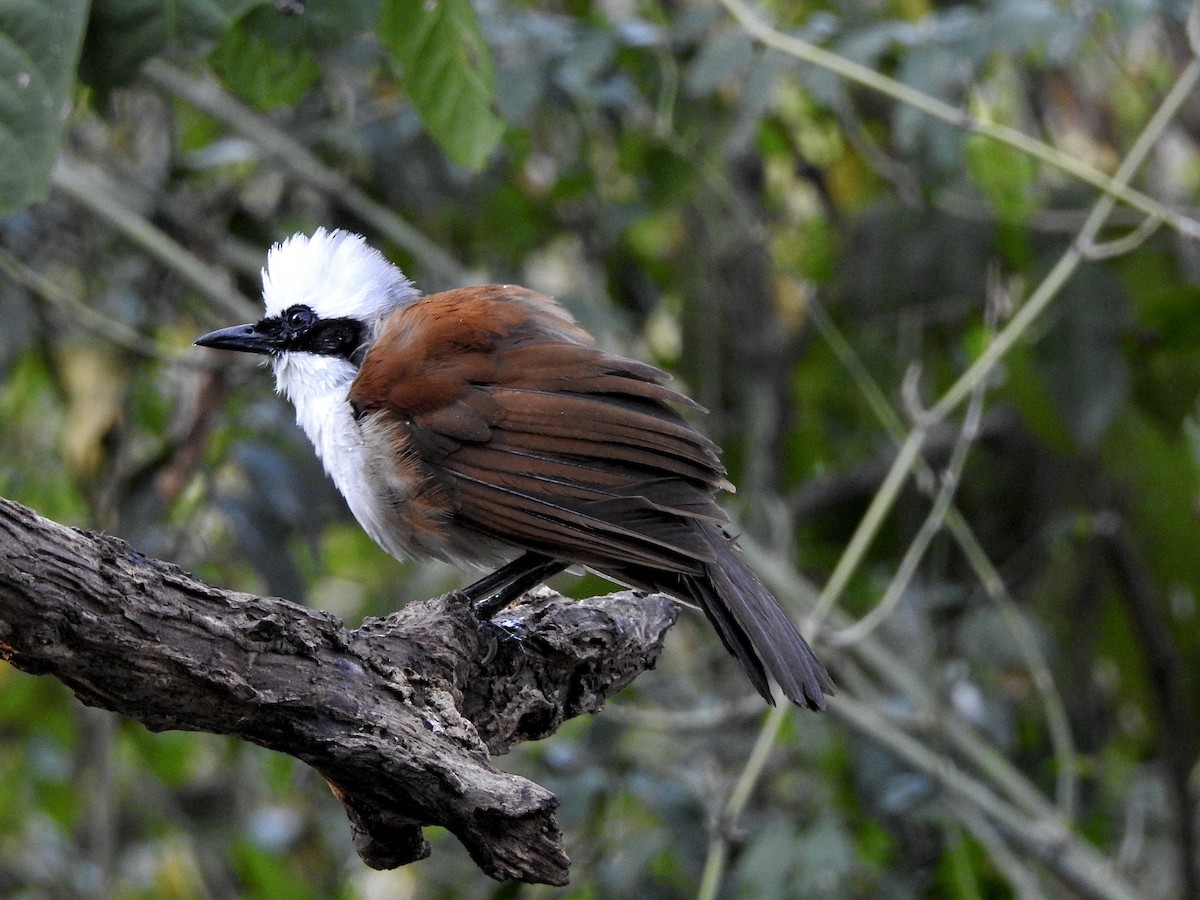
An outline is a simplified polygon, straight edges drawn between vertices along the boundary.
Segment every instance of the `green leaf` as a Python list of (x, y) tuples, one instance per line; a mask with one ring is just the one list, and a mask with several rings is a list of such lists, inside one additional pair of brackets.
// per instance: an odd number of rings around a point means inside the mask
[[(1200, 595), (1200, 572), (1195, 563), (1195, 503), (1200, 491), (1200, 466), (1189, 447), (1186, 435), (1175, 429), (1164, 429), (1140, 410), (1130, 406), (1117, 418), (1101, 449), (1106, 475), (1111, 477), (1129, 514), (1142, 549), (1154, 575), (1154, 581), (1165, 592), (1184, 585), (1193, 596)], [(1196, 639), (1189, 633), (1189, 643)]]
[(495, 87), (490, 57), (471, 3), (465, 0), (385, 0), (378, 36), (403, 71), (405, 89), (431, 135), (456, 163), (478, 171), (503, 134), (504, 126), (494, 111)]
[(252, 10), (231, 29), (210, 56), (210, 61), (230, 89), (258, 108), (264, 109), (296, 103), (321, 74), (319, 56), (374, 28), (380, 16), (380, 0), (307, 0), (302, 14), (284, 15), (272, 6), (261, 6)]
[(168, 50), (195, 46), (203, 42), (220, 39), (233, 21), (264, 0), (175, 0), (165, 3), (160, 0), (95, 0), (80, 65), (80, 77), (99, 91), (104, 92), (132, 80), (145, 61)]
[(230, 89), (255, 107), (265, 110), (298, 102), (320, 75), (320, 68), (312, 52), (303, 46), (277, 45), (256, 34), (248, 33), (240, 28), (232, 28), (209, 56), (209, 61)]
[(353, 38), (374, 29), (379, 19), (381, 0), (306, 0), (303, 13), (295, 15), (282, 14), (272, 6), (262, 6), (250, 12), (239, 25), (246, 33), (267, 42), (277, 48), (306, 49), (316, 52), (340, 47)]
[(88, 8), (87, 0), (10, 0), (0, 4), (0, 216), (45, 197), (53, 162), (57, 156), (69, 108)]
[(1025, 268), (1033, 261), (1025, 224), (1038, 205), (1034, 191), (1037, 169), (1036, 164), (1027, 154), (987, 137), (972, 134), (966, 141), (965, 158), (972, 179), (994, 208), (997, 219), (998, 243), (1012, 266)]

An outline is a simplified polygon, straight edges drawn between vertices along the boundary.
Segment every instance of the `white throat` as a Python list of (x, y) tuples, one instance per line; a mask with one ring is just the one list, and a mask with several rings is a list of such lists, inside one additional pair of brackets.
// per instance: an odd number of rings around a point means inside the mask
[(344, 446), (345, 440), (338, 440), (339, 432), (355, 428), (352, 411), (348, 399), (348, 393), (358, 369), (345, 359), (303, 353), (284, 353), (271, 359), (277, 391), (287, 397), (295, 407), (298, 423), (312, 442), (330, 474), (337, 481), (337, 476), (330, 469), (337, 448)]
[(358, 369), (345, 359), (302, 353), (286, 353), (272, 359), (277, 389), (295, 406), (297, 422), (313, 445), (326, 471), (360, 523), (377, 542), (383, 543), (374, 509), (375, 493), (369, 478), (363, 437), (348, 399), (348, 393)]

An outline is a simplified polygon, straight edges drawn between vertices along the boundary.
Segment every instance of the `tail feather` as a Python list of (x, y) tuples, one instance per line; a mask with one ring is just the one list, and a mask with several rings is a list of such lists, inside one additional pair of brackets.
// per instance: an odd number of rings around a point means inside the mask
[(825, 709), (825, 696), (834, 694), (834, 685), (828, 673), (777, 600), (750, 569), (733, 541), (714, 523), (698, 523), (712, 550), (710, 559), (697, 574), (683, 574), (629, 567), (613, 575), (629, 584), (667, 593), (697, 603), (703, 610), (726, 648), (741, 664), (757, 691), (771, 704), (775, 703), (768, 676), (773, 677), (790, 701), (813, 710)]
[(735, 545), (722, 534), (715, 561), (707, 566), (707, 578), (695, 578), (696, 597), (728, 649), (741, 663), (757, 690), (770, 702), (774, 702), (763, 671), (770, 673), (791, 702), (816, 710), (825, 709), (825, 695), (834, 693), (833, 682), (824, 667), (777, 600), (748, 567)]

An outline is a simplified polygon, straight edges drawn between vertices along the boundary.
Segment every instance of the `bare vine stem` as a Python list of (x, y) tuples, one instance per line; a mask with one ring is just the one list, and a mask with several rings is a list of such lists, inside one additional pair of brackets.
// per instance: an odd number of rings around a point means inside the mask
[(1146, 216), (1159, 219), (1189, 237), (1200, 238), (1200, 222), (1129, 186), (1120, 173), (1109, 176), (1074, 156), (1009, 126), (980, 119), (961, 109), (865, 66), (796, 36), (779, 31), (763, 20), (742, 0), (719, 0), (748, 34), (761, 43), (880, 93), (957, 128), (992, 139), (1018, 150), (1097, 188), (1106, 196), (1125, 203), (1143, 212)]
[[(1056, 798), (1060, 815), (1069, 822), (1074, 820), (1078, 793), (1075, 743), (1066, 709), (1036, 635), (1018, 608), (1000, 574), (977, 539), (971, 526), (955, 507), (951, 506), (946, 517), (946, 526), (986, 595), (996, 606), (1012, 634), (1044, 707), (1049, 734), (1056, 761)], [(814, 302), (809, 309), (815, 326), (854, 381), (877, 419), (896, 443), (902, 442), (904, 435), (903, 424), (857, 354), (829, 316), (820, 302)], [(936, 475), (924, 460), (919, 459), (916, 482), (930, 495), (935, 490)]]
[[(945, 393), (929, 412), (935, 421), (943, 419), (961, 403), (974, 387), (1029, 329), (1032, 324), (1048, 306), (1094, 245), (1099, 232), (1120, 197), (1116, 192), (1106, 192), (1096, 201), (1073, 243), (1009, 322), (987, 346), (976, 360)], [(1145, 161), (1156, 141), (1200, 82), (1200, 60), (1192, 58), (1149, 120), (1118, 168), (1113, 180), (1118, 184), (1126, 184)], [(1148, 215), (1157, 216), (1158, 211), (1148, 211)], [(1184, 230), (1190, 236), (1196, 236), (1194, 232)], [(1160, 216), (1167, 223), (1170, 219)]]
[[(806, 626), (812, 636), (835, 606), (917, 461), (928, 428), (948, 416), (985, 381), (993, 368), (1028, 330), (1087, 256), (1095, 251), (1097, 236), (1119, 200), (1141, 210), (1152, 220), (1163, 221), (1190, 237), (1200, 237), (1200, 224), (1130, 187), (1129, 182), (1200, 79), (1200, 63), (1193, 57), (1167, 93), (1112, 177), (1010, 127), (980, 121), (937, 99), (804, 40), (780, 32), (760, 20), (741, 0), (720, 0), (750, 35), (764, 44), (873, 89), (957, 127), (995, 139), (1069, 173), (1102, 191), (1071, 245), (1005, 327), (1001, 329), (976, 360), (906, 434), (892, 466), (820, 596)], [(1028, 822), (1009, 817), (1010, 810), (977, 781), (900, 732), (893, 734), (877, 723), (870, 733), (904, 759), (938, 777), (942, 786), (987, 812), (991, 820), (1002, 824), (1008, 838), (1019, 845), (1028, 841)], [(739, 816), (750, 791), (759, 778), (787, 710), (779, 706), (765, 718), (756, 746), (725, 806), (719, 827), (712, 834), (699, 896), (703, 900), (715, 897), (723, 875), (728, 849), (727, 829)], [(1133, 896), (1105, 860), (1100, 858), (1086, 879), (1088, 892), (1097, 897)], [(831, 702), (832, 713), (860, 725), (872, 716), (850, 698), (842, 697)], [(1129, 247), (1155, 226), (1147, 224), (1136, 229)], [(1067, 789), (1067, 812), (1074, 808), (1074, 784)]]
[(942, 530), (952, 505), (970, 449), (977, 433), (982, 415), (985, 382), (981, 381), (972, 395), (966, 419), (953, 448), (950, 461), (941, 478), (941, 487), (936, 491), (931, 509), (905, 552), (895, 575), (890, 581), (879, 603), (858, 621), (829, 635), (828, 642), (835, 646), (845, 646), (857, 643), (881, 625), (895, 610), (909, 586), (934, 537)]
[(729, 843), (727, 839), (728, 830), (734, 827), (754, 788), (768, 759), (786, 715), (785, 706), (776, 706), (769, 712), (760, 730), (745, 766), (711, 830), (702, 878), (697, 894), (698, 898), (716, 898), (727, 861)]
[(227, 272), (208, 265), (156, 226), (147, 218), (121, 199), (105, 174), (97, 167), (82, 163), (63, 153), (52, 171), (52, 185), (73, 201), (106, 223), (165, 267), (179, 276), (192, 288), (218, 308), (239, 319), (254, 315), (254, 304), (237, 290)]
[(327, 165), (314, 153), (272, 121), (234, 98), (215, 81), (196, 78), (161, 59), (152, 59), (143, 68), (143, 75), (152, 83), (218, 120), (262, 150), (265, 155), (282, 163), (304, 181), (337, 198), (338, 202), (369, 224), (383, 236), (417, 257), (437, 279), (458, 285), (470, 280), (465, 266), (392, 210), (374, 199), (346, 176)]
[[(873, 636), (868, 636), (852, 648), (853, 658), (885, 684), (889, 695), (919, 713), (912, 719), (915, 728), (918, 720), (925, 731), (936, 725), (947, 744), (1014, 804), (1035, 819), (1042, 820), (1056, 816), (1055, 806), (1046, 800), (1037, 787), (991, 744), (958, 716), (943, 709), (927, 681), (886, 645)], [(743, 537), (742, 546), (755, 569), (780, 597), (815, 596), (816, 592), (787, 562), (764, 550), (753, 540)], [(848, 625), (848, 617), (835, 609), (829, 620), (836, 626)]]

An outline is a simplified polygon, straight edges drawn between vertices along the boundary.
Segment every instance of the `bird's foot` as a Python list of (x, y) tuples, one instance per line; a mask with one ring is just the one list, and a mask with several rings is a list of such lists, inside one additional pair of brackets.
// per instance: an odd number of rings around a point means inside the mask
[(525, 654), (525, 641), (529, 632), (522, 623), (513, 619), (496, 621), (490, 620), (479, 620), (479, 632), (485, 648), (480, 665), (489, 666), (500, 653), (502, 648), (508, 651), (515, 649), (523, 658)]

